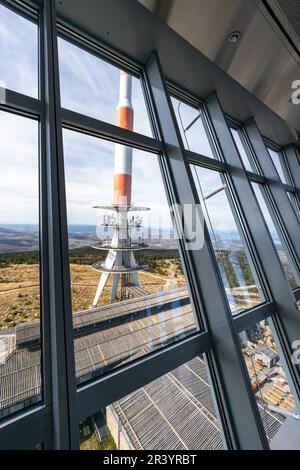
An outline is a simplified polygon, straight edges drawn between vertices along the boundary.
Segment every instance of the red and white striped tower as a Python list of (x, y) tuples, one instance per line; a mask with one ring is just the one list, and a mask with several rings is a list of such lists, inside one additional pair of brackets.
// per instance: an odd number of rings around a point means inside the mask
[[(120, 144), (116, 144), (115, 151), (114, 187), (114, 204), (131, 205), (132, 175), (132, 148)], [(117, 126), (130, 130), (133, 130), (133, 125), (134, 113), (131, 101), (132, 93), (132, 77), (125, 72), (121, 71), (120, 74), (120, 97), (117, 109)]]
[[(131, 197), (132, 193), (132, 148), (121, 144), (115, 144), (114, 185), (114, 193), (112, 206), (95, 206), (96, 208), (113, 210), (116, 214), (103, 217), (104, 221), (101, 225), (113, 228), (113, 235), (111, 241), (105, 244), (99, 243), (93, 247), (102, 250), (109, 250), (106, 259), (104, 263), (98, 262), (93, 265), (92, 269), (101, 272), (101, 276), (94, 300), (93, 307), (97, 306), (99, 300), (105, 286), (110, 275), (112, 275), (111, 301), (115, 300), (120, 278), (121, 280), (121, 289), (123, 297), (127, 286), (131, 285), (139, 287), (139, 281), (138, 272), (147, 268), (147, 265), (138, 265), (135, 260), (133, 251), (138, 249), (145, 248), (145, 245), (132, 245), (130, 232), (133, 227), (140, 226), (141, 219), (133, 216), (128, 220), (128, 211), (149, 210), (146, 208), (137, 207), (132, 205)], [(117, 117), (116, 122), (118, 126), (129, 130), (133, 130), (134, 113), (131, 101), (132, 93), (132, 77), (125, 72), (120, 71), (120, 87), (119, 102), (117, 108)]]

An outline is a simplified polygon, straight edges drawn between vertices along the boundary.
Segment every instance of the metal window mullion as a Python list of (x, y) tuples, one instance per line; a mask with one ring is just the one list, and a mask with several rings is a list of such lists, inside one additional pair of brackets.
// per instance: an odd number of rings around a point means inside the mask
[(237, 333), (242, 332), (254, 326), (263, 320), (267, 319), (267, 318), (276, 313), (276, 308), (274, 302), (267, 302), (258, 306), (246, 311), (239, 314), (233, 318), (235, 329)]
[(296, 301), (299, 301), (300, 299), (300, 288), (298, 288), (293, 291)]
[[(250, 119), (246, 124), (245, 127), (250, 143), (258, 159), (263, 172), (269, 179), (268, 187), (280, 218), (280, 222), (285, 230), (285, 235), (291, 244), (290, 250), (291, 249), (296, 260), (292, 260), (295, 267), (295, 271), (299, 274), (300, 262), (299, 221), (292, 206), (273, 163), (270, 155), (260, 134), (254, 119)], [(274, 223), (278, 228), (278, 222), (273, 210), (270, 213)], [(281, 230), (279, 230), (279, 235), (282, 239), (281, 241), (284, 247), (285, 245), (289, 249), (285, 240), (281, 235)]]
[[(244, 164), (244, 166), (246, 173), (248, 172), (255, 175), (258, 174), (258, 176), (262, 176), (260, 174), (261, 171), (259, 165), (255, 156), (251, 150), (245, 137), (243, 128), (239, 125), (236, 129), (240, 138), (241, 142), (241, 143), (244, 148), (245, 153), (251, 168), (251, 170), (247, 170), (245, 166)], [(229, 126), (230, 128), (230, 123)]]
[(286, 182), (282, 181), (283, 185), (290, 186), (294, 185), (293, 184), (293, 179), (291, 176), (291, 174), (289, 166), (287, 164), (286, 155), (282, 148), (277, 152), (279, 156), (280, 165), (284, 175), (284, 178)]
[(66, 207), (64, 175), (62, 129), (60, 111), (60, 100), (56, 24), (55, 0), (44, 0), (41, 18), (41, 56), (44, 76), (41, 85), (41, 95), (43, 103), (42, 128), (42, 163), (45, 174), (44, 183), (46, 187), (42, 188), (46, 202), (43, 207), (47, 211), (46, 220), (48, 247), (48, 255), (46, 260), (48, 269), (49, 295), (50, 339), (52, 344), (45, 344), (46, 348), (51, 348), (51, 356), (46, 367), (51, 368), (51, 393), (52, 401), (51, 405), (53, 418), (53, 448), (58, 449), (76, 449), (79, 445), (76, 402), (76, 388), (72, 315), (68, 258)]
[(211, 348), (211, 341), (208, 332), (198, 333), (192, 336), (150, 353), (139, 359), (122, 366), (119, 370), (112, 370), (106, 376), (95, 378), (86, 383), (80, 384), (77, 391), (78, 405), (78, 420), (81, 421), (116, 401), (133, 392), (174, 369), (202, 354)]
[(38, 118), (40, 114), (41, 105), (40, 101), (36, 99), (9, 89), (4, 89), (4, 100), (0, 100), (0, 109), (6, 110), (10, 112), (28, 116), (34, 118)]
[(62, 122), (64, 127), (72, 130), (104, 139), (110, 140), (143, 149), (144, 151), (158, 152), (162, 152), (162, 144), (157, 140), (147, 136), (109, 123), (69, 110), (63, 108), (61, 111)]
[(24, 0), (26, 1), (18, 0), (0, 0), (0, 4), (2, 4), (6, 7), (10, 9), (14, 12), (23, 17), (31, 21), (36, 21), (38, 16), (38, 9), (40, 4), (42, 0)]
[(299, 196), (300, 192), (300, 163), (296, 148), (292, 145), (289, 145), (283, 149), (284, 154), (285, 152), (287, 162), (293, 179), (293, 181), (295, 188), (294, 188), (298, 194)]
[[(214, 350), (206, 355), (208, 361), (213, 394), (216, 399), (219, 421), (227, 447), (237, 449), (259, 449), (268, 448), (262, 425), (258, 417), (258, 412), (252, 392), (250, 382), (246, 373), (238, 339), (235, 334), (232, 317), (207, 229), (205, 224), (204, 229), (204, 240), (202, 249), (190, 250), (186, 249), (186, 240), (181, 240), (180, 250), (183, 257), (189, 290), (198, 318), (207, 325), (208, 331), (211, 337)], [(165, 165), (163, 176), (169, 190), (169, 203), (177, 203), (183, 208), (185, 204), (192, 205), (195, 210), (199, 201), (189, 165), (186, 159), (184, 149), (176, 119), (164, 80), (157, 54), (152, 53), (145, 67), (148, 85), (158, 125), (165, 148)]]
[(227, 166), (223, 161), (219, 160), (199, 154), (195, 152), (188, 150), (185, 149), (185, 152), (186, 158), (189, 162), (191, 164), (201, 165), (207, 168), (212, 169), (216, 171), (223, 172), (227, 170)]
[[(283, 188), (285, 191), (294, 192), (296, 191), (296, 188), (292, 185), (284, 183), (282, 183)], [(269, 184), (269, 180), (268, 179), (267, 184)]]
[(295, 395), (295, 399), (299, 404), (300, 396), (300, 370), (299, 365), (294, 364), (291, 359), (293, 351), (292, 345), (295, 340), (299, 340), (300, 336), (300, 318), (294, 295), (291, 289), (278, 256), (276, 250), (262, 214), (252, 188), (248, 180), (236, 149), (229, 129), (224, 118), (222, 109), (216, 94), (212, 93), (206, 101), (206, 106), (217, 138), (226, 161), (236, 169), (231, 174), (231, 180), (243, 211), (243, 216), (253, 244), (260, 262), (261, 267), (267, 280), (271, 297), (275, 304), (277, 314), (275, 314), (277, 327), (280, 331), (281, 348), (285, 351), (283, 358), (288, 376), (291, 378), (291, 387)]
[(21, 416), (14, 417), (0, 425), (0, 450), (14, 450), (12, 451), (33, 449), (35, 445), (36, 445), (51, 438), (52, 430), (52, 423), (51, 414), (48, 407), (42, 406), (26, 412)]
[[(290, 242), (289, 238), (284, 226), (283, 226), (281, 218), (278, 212), (278, 208), (272, 196), (269, 185), (264, 185), (261, 189), (261, 193), (269, 214), (273, 223), (279, 238), (293, 275), (296, 281), (297, 285), (300, 285), (300, 272), (296, 260), (296, 256), (293, 251), (293, 247)], [(290, 205), (294, 212), (294, 209), (290, 200), (289, 202)]]

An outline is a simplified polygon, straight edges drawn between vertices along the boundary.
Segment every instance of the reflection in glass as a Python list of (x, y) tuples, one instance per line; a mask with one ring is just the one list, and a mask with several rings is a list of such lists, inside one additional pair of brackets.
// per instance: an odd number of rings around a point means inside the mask
[(250, 259), (245, 249), (232, 212), (226, 192), (226, 182), (223, 176), (217, 172), (197, 166), (191, 166), (197, 190), (204, 212), (207, 225), (217, 259), (220, 271), (230, 305), (232, 313), (235, 314), (259, 304), (264, 301), (264, 297), (261, 288)]
[(38, 96), (38, 28), (36, 24), (13, 12), (0, 4), (0, 87), (2, 87), (37, 98)]
[(271, 157), (273, 163), (279, 176), (281, 181), (284, 183), (289, 184), (287, 173), (287, 168), (286, 170), (285, 164), (282, 157), (280, 153), (273, 150), (269, 148), (267, 148), (268, 151)]
[[(60, 73), (61, 101), (62, 107), (103, 121), (122, 126), (120, 122), (116, 121), (116, 108), (119, 103), (120, 75), (120, 69), (111, 64), (63, 39), (59, 37), (58, 45)], [(139, 79), (130, 75), (130, 80), (127, 86), (123, 100), (124, 103), (131, 101), (131, 106), (134, 110), (133, 124), (131, 128), (136, 132), (147, 135), (152, 136), (152, 133), (146, 107), (141, 84)]]
[(286, 254), (282, 246), (279, 236), (272, 219), (264, 199), (262, 191), (265, 189), (259, 184), (257, 183), (252, 183), (252, 186), (267, 226), (280, 260), (289, 282), (292, 289), (297, 287), (298, 283), (292, 270), (290, 265)]
[(233, 137), (238, 151), (243, 163), (246, 170), (251, 171), (256, 171), (255, 166), (250, 161), (249, 157), (246, 152), (239, 133), (238, 130), (234, 129), (235, 128), (230, 128), (231, 133)]
[(219, 425), (215, 410), (209, 382), (203, 357), (197, 357), (174, 370), (115, 402), (81, 423), (80, 429), (81, 449), (128, 450), (212, 450), (224, 449)]
[(0, 112), (0, 158), (1, 162), (0, 185), (0, 288), (1, 309), (0, 314), (0, 418), (10, 414), (34, 403), (41, 399), (40, 342), (40, 324), (39, 235), (39, 194), (38, 171), (38, 122), (4, 112)]
[(286, 192), (288, 196), (292, 206), (296, 215), (300, 222), (300, 208), (298, 200), (298, 196), (294, 193), (289, 191), (286, 191)]
[[(196, 327), (182, 269), (162, 180), (157, 156), (64, 129), (64, 145), (71, 277), (77, 378), (82, 381), (139, 357), (162, 346), (178, 340), (195, 331)], [(127, 167), (127, 177), (122, 176), (122, 156), (131, 161), (132, 166)]]
[[(281, 442), (281, 437), (284, 430), (289, 428), (291, 422), (298, 423), (300, 431), (299, 415), (296, 409), (295, 401), (291, 392), (285, 370), (284, 364), (281, 360), (275, 340), (273, 336), (271, 327), (272, 325), (271, 319), (263, 321), (240, 334), (240, 341), (249, 376), (258, 406), (262, 421), (268, 440), (271, 444), (271, 448), (281, 448), (288, 444), (288, 442)], [(285, 441), (289, 439), (288, 431), (285, 435)]]
[(202, 109), (200, 108), (197, 109), (190, 106), (177, 99), (172, 97), (171, 99), (174, 110), (185, 148), (208, 157), (214, 158), (214, 154), (209, 140), (206, 133), (203, 122)]

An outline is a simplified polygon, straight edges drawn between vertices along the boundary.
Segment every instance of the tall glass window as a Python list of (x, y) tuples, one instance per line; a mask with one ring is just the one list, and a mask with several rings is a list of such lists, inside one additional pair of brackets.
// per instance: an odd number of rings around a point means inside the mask
[(212, 148), (212, 144), (207, 135), (203, 121), (203, 113), (202, 108), (195, 108), (173, 97), (172, 98), (172, 103), (185, 148), (192, 151), (209, 157), (214, 158), (214, 153)]
[(38, 96), (38, 29), (37, 25), (0, 4), (0, 87), (5, 88), (37, 98)]
[(253, 161), (249, 154), (249, 153), (246, 152), (244, 145), (241, 139), (240, 134), (238, 130), (233, 128), (230, 128), (231, 133), (232, 135), (238, 151), (243, 164), (246, 170), (253, 172), (257, 171)]
[(293, 271), (290, 265), (288, 258), (284, 249), (282, 245), (277, 231), (274, 224), (263, 196), (264, 187), (260, 184), (256, 183), (252, 183), (252, 186), (267, 226), (282, 265), (287, 277), (290, 284), (293, 289), (298, 286), (297, 275)]
[[(152, 133), (144, 98), (141, 83), (139, 79), (130, 75), (130, 84), (120, 82), (120, 69), (81, 48), (59, 37), (58, 44), (60, 75), (61, 95), (61, 101), (62, 107), (109, 123), (118, 125), (142, 134), (152, 136)], [(133, 112), (129, 111), (131, 115), (131, 120), (125, 127), (123, 123), (126, 118), (121, 108), (129, 102)], [(120, 109), (116, 118), (116, 108)], [(120, 100), (120, 90), (122, 95), (122, 103)]]
[(225, 177), (217, 172), (193, 165), (192, 170), (197, 190), (205, 215), (207, 225), (217, 259), (222, 278), (233, 315), (259, 304), (264, 301), (264, 296), (253, 266), (252, 262), (245, 248), (244, 243), (240, 234), (231, 209), (227, 195), (227, 185)]
[(267, 148), (273, 163), (279, 176), (282, 183), (290, 184), (287, 168), (282, 156), (280, 152), (275, 151), (269, 148)]
[(0, 319), (0, 418), (41, 400), (40, 337), (40, 279), (39, 234), (39, 189), (38, 166), (38, 125), (36, 121), (0, 111), (0, 159), (1, 163), (0, 186), (0, 299), (1, 306)]
[[(81, 381), (116, 367), (165, 345), (173, 343), (196, 331), (196, 327), (175, 238), (157, 156), (124, 146), (74, 132), (64, 130), (64, 144), (71, 276), (72, 286), (73, 318), (75, 337), (75, 353), (77, 378)], [(127, 177), (123, 174), (122, 157), (132, 162), (127, 168)], [(83, 329), (86, 333), (82, 338)]]
[(295, 193), (290, 191), (286, 191), (286, 192), (288, 196), (295, 213), (299, 220), (300, 222), (300, 209), (298, 197)]
[(274, 338), (272, 328), (272, 319), (269, 318), (250, 328), (240, 334), (240, 342), (247, 369), (262, 421), (271, 449), (284, 449), (286, 442), (290, 435), (294, 433), (299, 425), (299, 410), (292, 393), (286, 371), (285, 364), (278, 349), (278, 345)]

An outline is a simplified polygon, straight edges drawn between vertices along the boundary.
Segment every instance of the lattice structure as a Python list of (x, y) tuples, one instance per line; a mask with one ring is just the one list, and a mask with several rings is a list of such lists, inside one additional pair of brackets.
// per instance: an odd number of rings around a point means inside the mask
[[(119, 298), (124, 299), (129, 298), (132, 293), (126, 288), (130, 285), (140, 288), (138, 273), (143, 270), (147, 269), (147, 265), (139, 265), (135, 260), (134, 251), (147, 247), (140, 239), (138, 243), (132, 243), (131, 238), (131, 232), (133, 228), (140, 229), (142, 222), (142, 218), (138, 215), (131, 215), (129, 213), (149, 210), (148, 208), (134, 206), (131, 201), (132, 191), (132, 148), (119, 144), (115, 144), (114, 194), (113, 205), (105, 205), (95, 206), (95, 208), (112, 211), (114, 212), (102, 216), (100, 226), (113, 231), (112, 238), (93, 246), (93, 248), (101, 250), (108, 250), (107, 256), (104, 262), (96, 262), (91, 268), (101, 273), (101, 277), (98, 286), (93, 303), (94, 308), (97, 305), (106, 284), (110, 276), (112, 276), (112, 285), (110, 299), (112, 303), (117, 297), (117, 290), (120, 284), (120, 289)], [(117, 125), (126, 129), (133, 130), (133, 122), (134, 114), (131, 102), (132, 88), (132, 77), (121, 70), (120, 75), (120, 97), (117, 112)]]

